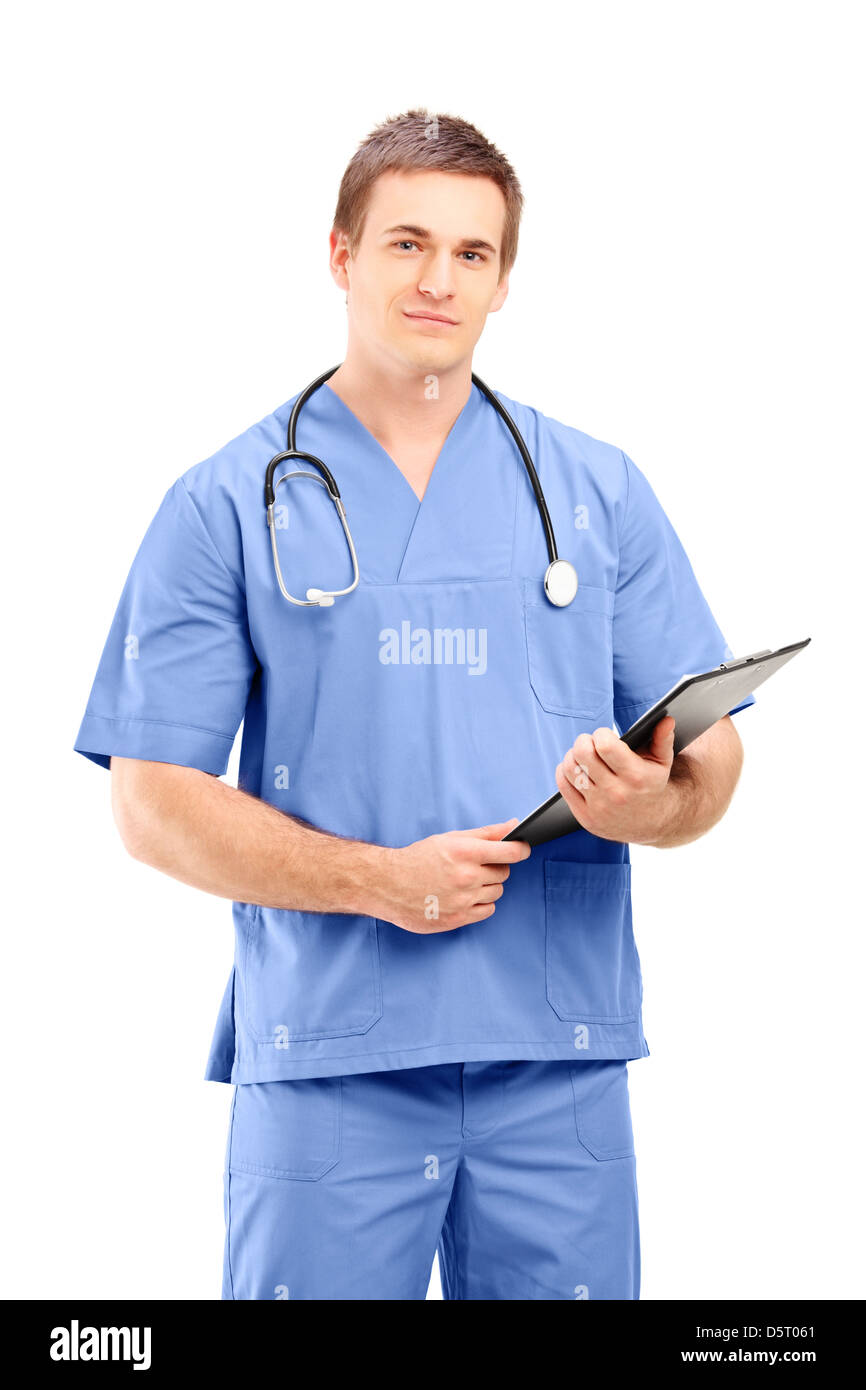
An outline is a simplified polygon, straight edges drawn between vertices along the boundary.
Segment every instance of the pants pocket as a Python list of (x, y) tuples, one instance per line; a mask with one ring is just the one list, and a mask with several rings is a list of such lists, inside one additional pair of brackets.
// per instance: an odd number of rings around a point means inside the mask
[(640, 968), (632, 930), (629, 863), (595, 863), (549, 860), (545, 862), (546, 972), (547, 1001), (562, 1020), (604, 1024), (626, 1024), (636, 1022), (641, 1002)]
[(628, 1091), (626, 1061), (577, 1062), (569, 1064), (574, 1098), (575, 1118), (578, 1140), (595, 1158), (601, 1161), (634, 1156), (634, 1143)]
[(244, 1173), (277, 1179), (316, 1181), (336, 1165), (341, 1155), (342, 1139), (342, 1077), (321, 1077), (309, 1079), (244, 1084), (236, 1087), (227, 1167), (230, 1173)]

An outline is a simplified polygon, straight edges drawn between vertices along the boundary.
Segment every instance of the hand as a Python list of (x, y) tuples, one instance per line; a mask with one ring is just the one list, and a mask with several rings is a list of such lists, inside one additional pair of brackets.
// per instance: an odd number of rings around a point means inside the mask
[(517, 817), (506, 822), (434, 835), (389, 852), (390, 869), (384, 885), (384, 907), (377, 915), (410, 932), (421, 934), (436, 934), (489, 918), (495, 911), (495, 903), (502, 895), (511, 864), (529, 857), (532, 848), (524, 841), (502, 842), (502, 837), (519, 823)]
[(675, 718), (667, 714), (655, 727), (649, 747), (637, 753), (631, 750), (611, 728), (601, 727), (592, 734), (581, 733), (556, 769), (556, 784), (564, 799), (583, 828), (600, 838), (617, 841), (650, 844), (660, 836), (669, 817), (670, 795), (668, 786), (673, 758)]

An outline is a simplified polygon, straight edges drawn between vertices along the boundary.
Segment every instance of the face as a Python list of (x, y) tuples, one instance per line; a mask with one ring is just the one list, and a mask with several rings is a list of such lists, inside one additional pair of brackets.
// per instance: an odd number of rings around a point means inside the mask
[(470, 361), (488, 314), (499, 309), (507, 297), (507, 277), (500, 283), (500, 258), (505, 211), (505, 199), (495, 182), (485, 177), (429, 171), (392, 172), (380, 176), (373, 187), (361, 239), (354, 256), (350, 256), (344, 234), (331, 234), (331, 268), (335, 281), (347, 294), (350, 349), (374, 356), (380, 363), (440, 374)]

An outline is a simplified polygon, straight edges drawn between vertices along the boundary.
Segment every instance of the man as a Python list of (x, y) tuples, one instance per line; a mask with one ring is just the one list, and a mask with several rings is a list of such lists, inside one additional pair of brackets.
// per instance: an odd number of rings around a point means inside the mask
[[(292, 399), (174, 482), (141, 545), (122, 596), (75, 747), (111, 771), (114, 816), (133, 857), (233, 903), (237, 947), (206, 1074), (235, 1085), (225, 1175), (224, 1298), (424, 1299), (437, 1246), (446, 1299), (637, 1299), (640, 1251), (626, 1061), (649, 1054), (641, 1024), (641, 978), (631, 925), (629, 842), (674, 847), (705, 833), (725, 812), (741, 770), (742, 746), (728, 716), (673, 760), (670, 717), (639, 756), (617, 736), (687, 671), (708, 668), (730, 655), (673, 529), (644, 476), (622, 451), (506, 399), (534, 459), (563, 555), (580, 574), (574, 602), (558, 608), (544, 594), (545, 539), (528, 477), (506, 425), (472, 379), (472, 354), (488, 315), (505, 303), (523, 199), (512, 166), (473, 126), (415, 110), (380, 125), (357, 150), (342, 180), (331, 239), (331, 273), (348, 300), (348, 345), (342, 366), (310, 395), (297, 422), (297, 447), (332, 468), (351, 527), (361, 579), (356, 585), (339, 515), (310, 462), (287, 460), (277, 470), (305, 473), (278, 486), (271, 546), (263, 502), (266, 463), (286, 447)], [(536, 850), (502, 837), (551, 790), (552, 774), (581, 828)], [(239, 789), (218, 781), (243, 719)], [(309, 600), (344, 589), (330, 605)]]

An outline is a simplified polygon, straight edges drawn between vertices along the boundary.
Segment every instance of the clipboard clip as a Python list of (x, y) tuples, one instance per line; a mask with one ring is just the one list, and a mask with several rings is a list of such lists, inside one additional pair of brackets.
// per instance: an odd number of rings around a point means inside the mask
[(719, 669), (723, 670), (727, 670), (733, 665), (739, 665), (744, 662), (753, 662), (770, 655), (772, 649), (764, 649), (755, 653), (749, 655), (743, 658), (736, 658), (733, 662), (721, 663)]

